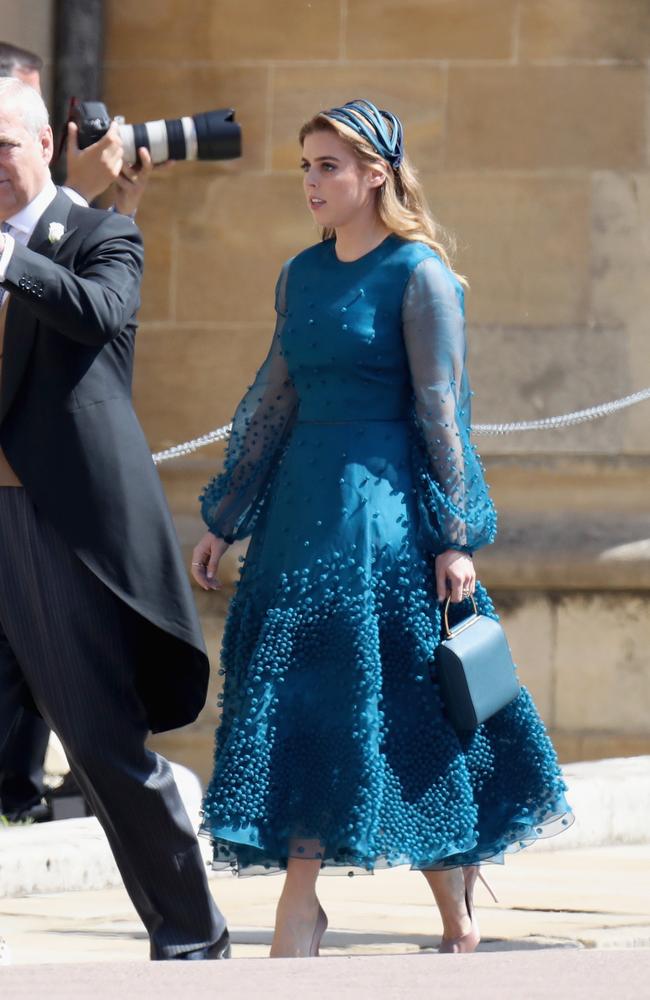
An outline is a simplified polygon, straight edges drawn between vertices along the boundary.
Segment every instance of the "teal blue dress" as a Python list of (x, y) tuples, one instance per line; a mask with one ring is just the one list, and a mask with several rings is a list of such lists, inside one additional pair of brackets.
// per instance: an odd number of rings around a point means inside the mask
[[(207, 486), (200, 500), (208, 529), (229, 541), (252, 536), (226, 624), (222, 653), (224, 685), (213, 776), (204, 800), (203, 830), (212, 837), (215, 867), (232, 867), (242, 873), (282, 869), (290, 856), (319, 858), (323, 865), (365, 870), (406, 863), (415, 868), (443, 868), (491, 860), (569, 825), (570, 817), (556, 755), (527, 690), (465, 740), (457, 735), (445, 716), (431, 664), (442, 632), (435, 583), (435, 556), (448, 548), (471, 552), (495, 539), (496, 515), (470, 433), (470, 392), (465, 367), (463, 287), (430, 247), (392, 235), (353, 263), (338, 260), (333, 239), (314, 245), (284, 265), (276, 288), (276, 328), (268, 357), (236, 411), (224, 471)], [(497, 617), (486, 590), (479, 583), (476, 597), (480, 612)]]

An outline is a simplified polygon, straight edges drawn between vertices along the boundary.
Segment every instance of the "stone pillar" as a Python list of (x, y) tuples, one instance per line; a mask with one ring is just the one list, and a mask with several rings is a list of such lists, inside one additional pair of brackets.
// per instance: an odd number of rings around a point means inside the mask
[[(51, 112), (56, 140), (64, 128), (68, 115), (70, 98), (75, 97), (81, 100), (100, 100), (102, 96), (102, 76), (104, 48), (104, 0), (58, 0), (55, 6), (55, 39), (54, 96)], [(63, 182), (62, 164), (54, 169), (57, 181)]]

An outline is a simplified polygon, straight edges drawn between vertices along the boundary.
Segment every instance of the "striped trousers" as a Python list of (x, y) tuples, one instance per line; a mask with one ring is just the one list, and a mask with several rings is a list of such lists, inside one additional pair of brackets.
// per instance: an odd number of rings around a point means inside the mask
[(128, 892), (150, 936), (152, 959), (167, 958), (217, 942), (226, 922), (210, 897), (204, 864), (193, 829), (176, 788), (168, 761), (144, 747), (148, 732), (145, 710), (135, 688), (134, 650), (130, 634), (131, 611), (87, 569), (50, 524), (39, 514), (23, 488), (0, 487), (0, 770), (2, 766), (2, 750), (20, 713), (27, 689), (50, 728), (60, 737), (72, 770), (105, 831)]

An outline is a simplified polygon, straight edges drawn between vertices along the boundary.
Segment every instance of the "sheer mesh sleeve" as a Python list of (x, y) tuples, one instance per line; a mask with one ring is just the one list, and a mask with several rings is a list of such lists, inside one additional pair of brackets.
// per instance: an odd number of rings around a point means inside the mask
[(412, 380), (415, 416), (420, 432), (424, 459), (421, 465), (420, 505), (424, 529), (435, 550), (457, 549), (470, 552), (493, 541), (496, 534), (496, 513), (484, 479), (483, 468), (475, 447), (470, 441), (471, 411), (471, 394), (465, 367), (466, 355), (463, 290), (438, 257), (424, 259), (413, 271), (404, 294), (402, 313), (404, 337)]
[(208, 484), (200, 498), (202, 516), (210, 531), (229, 542), (246, 537), (251, 531), (264, 498), (267, 486), (274, 471), (293, 422), (297, 408), (297, 394), (290, 378), (281, 347), (281, 335), (286, 316), (286, 289), (289, 264), (285, 264), (276, 285), (276, 326), (270, 350), (252, 385), (241, 401), (235, 414), (223, 471)]

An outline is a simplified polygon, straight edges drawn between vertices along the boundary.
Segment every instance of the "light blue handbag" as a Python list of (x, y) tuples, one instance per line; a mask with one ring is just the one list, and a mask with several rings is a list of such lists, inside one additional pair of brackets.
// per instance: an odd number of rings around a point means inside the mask
[(445, 601), (444, 614), (445, 635), (437, 648), (435, 658), (436, 674), (446, 711), (456, 730), (462, 733), (471, 732), (514, 699), (519, 691), (519, 683), (506, 636), (498, 622), (478, 613), (474, 598), (471, 598), (475, 612), (450, 629), (448, 619), (450, 597)]

